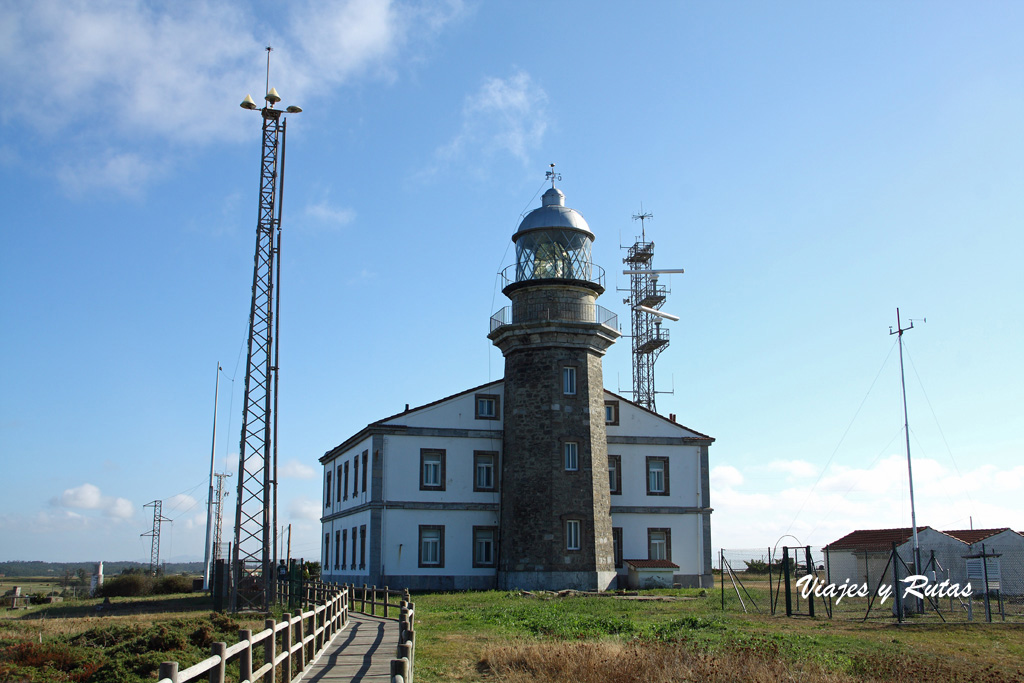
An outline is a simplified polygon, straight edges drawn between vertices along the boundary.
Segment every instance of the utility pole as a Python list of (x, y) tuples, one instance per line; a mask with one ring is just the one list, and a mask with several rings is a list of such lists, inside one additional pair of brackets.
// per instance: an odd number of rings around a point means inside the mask
[(151, 537), (151, 555), (149, 571), (150, 575), (155, 575), (159, 566), (160, 534), (162, 522), (168, 522), (173, 521), (162, 516), (162, 500), (154, 500), (143, 507), (154, 507), (152, 531), (141, 533), (140, 537)]
[(219, 393), (219, 377), (222, 369), (218, 361), (215, 384), (215, 396), (213, 416), (213, 422), (209, 487), (204, 566), (204, 590), (209, 590), (212, 572), (212, 548), (213, 526), (214, 497), (215, 457), (217, 426), (217, 412)]
[(902, 337), (903, 333), (914, 328), (913, 321), (909, 321), (909, 326), (905, 328), (901, 325), (899, 309), (897, 307), (897, 327), (894, 331), (890, 325), (889, 335), (898, 334), (901, 377), (901, 382), (904, 417), (905, 421), (904, 426), (905, 435), (910, 499), (912, 520), (912, 539), (915, 567), (916, 572), (921, 572), (921, 562), (916, 517), (910, 448), (908, 413), (905, 384)]

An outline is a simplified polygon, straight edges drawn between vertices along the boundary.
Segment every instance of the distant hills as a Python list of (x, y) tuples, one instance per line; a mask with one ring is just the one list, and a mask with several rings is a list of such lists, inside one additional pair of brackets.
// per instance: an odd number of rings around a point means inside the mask
[[(0, 563), (0, 573), (8, 577), (26, 577), (49, 576), (60, 577), (68, 573), (74, 574), (80, 569), (84, 569), (90, 576), (95, 570), (96, 562), (73, 562), (57, 563), (37, 561), (8, 561)], [(161, 563), (161, 567), (165, 574), (178, 574), (182, 573), (199, 574), (203, 573), (203, 562), (167, 562)], [(138, 569), (145, 570), (149, 569), (149, 564), (135, 561), (104, 561), (104, 576), (111, 576), (119, 574), (126, 569)]]

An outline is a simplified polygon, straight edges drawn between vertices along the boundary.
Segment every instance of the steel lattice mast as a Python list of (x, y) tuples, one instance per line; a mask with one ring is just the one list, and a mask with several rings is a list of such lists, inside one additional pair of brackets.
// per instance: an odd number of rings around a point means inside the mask
[(633, 369), (633, 383), (632, 396), (634, 402), (652, 411), (656, 411), (656, 395), (654, 365), (659, 355), (669, 344), (669, 332), (662, 327), (662, 319), (678, 320), (678, 317), (660, 311), (669, 290), (658, 282), (660, 273), (682, 273), (683, 269), (667, 269), (657, 270), (653, 268), (654, 242), (646, 240), (645, 221), (652, 218), (654, 214), (642, 212), (631, 217), (641, 221), (641, 233), (632, 246), (626, 248), (627, 254), (623, 261), (627, 268), (623, 271), (630, 276), (629, 297), (623, 301), (630, 307)]
[(162, 500), (155, 500), (143, 506), (145, 507), (154, 507), (152, 530), (139, 535), (143, 537), (152, 537), (151, 545), (150, 574), (155, 575), (159, 565), (160, 539), (161, 523), (167, 521), (173, 521), (162, 516)]
[[(275, 89), (268, 88), (265, 98), (267, 105), (260, 110), (262, 117), (262, 148), (258, 219), (255, 251), (239, 463), (232, 569), (231, 607), (233, 611), (268, 609), (274, 597), (274, 574), (273, 570), (276, 533), (276, 406), (278, 359), (276, 340), (279, 297), (282, 195), (283, 191), (286, 120), (274, 106), (281, 99)], [(255, 111), (255, 104), (248, 95), (241, 106)], [(286, 108), (288, 113), (296, 113), (302, 110), (294, 106)], [(268, 87), (270, 50), (268, 46)]]

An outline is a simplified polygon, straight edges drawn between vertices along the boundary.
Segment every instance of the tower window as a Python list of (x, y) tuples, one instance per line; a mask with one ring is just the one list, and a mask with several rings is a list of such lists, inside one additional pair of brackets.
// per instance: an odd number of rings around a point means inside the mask
[(486, 394), (478, 394), (475, 398), (476, 405), (475, 414), (476, 419), (480, 419), (499, 420), (499, 415), (500, 401), (498, 395)]
[(669, 495), (669, 465), (668, 458), (662, 457), (649, 457), (646, 458), (647, 468), (647, 495)]
[(566, 442), (563, 444), (564, 458), (564, 466), (566, 471), (574, 471), (578, 470), (578, 442)]
[(493, 491), (497, 490), (497, 453), (486, 451), (474, 451), (474, 491)]
[(608, 466), (610, 490), (610, 494), (621, 494), (621, 455), (608, 455)]
[(419, 567), (444, 567), (444, 526), (419, 525)]
[(445, 450), (421, 449), (420, 482), (420, 490), (445, 490)]
[(497, 531), (495, 527), (481, 527), (475, 526), (473, 529), (473, 567), (491, 567), (496, 566), (496, 541)]
[(612, 532), (613, 547), (614, 563), (616, 568), (623, 568), (623, 527), (613, 527)]
[(648, 530), (649, 559), (654, 560), (671, 560), (671, 530), (666, 528), (652, 528)]
[(566, 549), (572, 551), (577, 551), (581, 549), (581, 520), (567, 520), (565, 525), (566, 545)]
[(567, 366), (562, 368), (563, 380), (563, 393), (566, 395), (574, 395), (577, 393), (576, 386), (576, 368), (571, 366)]

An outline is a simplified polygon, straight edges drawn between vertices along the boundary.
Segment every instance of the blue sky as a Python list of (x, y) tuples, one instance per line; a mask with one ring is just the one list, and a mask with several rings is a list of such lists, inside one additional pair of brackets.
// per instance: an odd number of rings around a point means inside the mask
[[(0, 5), (0, 52), (6, 90), (0, 147), (6, 226), (0, 265), (0, 348), (6, 361), (0, 374), (0, 560), (148, 560), (149, 500), (164, 500), (163, 558), (202, 558), (215, 366), (222, 363), (217, 470), (236, 468), (259, 171), (260, 117), (237, 106), (245, 94), (263, 95), (266, 44), (274, 45), (270, 84), (305, 112), (290, 119), (284, 216), (281, 334), (280, 519), (293, 525), (293, 555), (318, 556), (319, 456), (373, 420), (502, 376), (502, 358), (486, 338), (489, 316), (505, 305), (495, 274), (510, 261), (510, 238), (523, 212), (538, 205), (547, 163), (557, 163), (568, 205), (583, 213), (597, 236), (593, 257), (611, 274), (603, 303), (624, 320), (620, 248), (638, 233), (631, 214), (651, 210), (657, 266), (687, 269), (671, 279), (672, 343), (656, 365), (659, 410), (712, 437), (713, 545), (728, 548), (768, 547), (785, 533), (817, 546), (858, 528), (910, 525), (897, 357), (889, 331), (897, 312), (919, 321), (907, 336), (907, 378), (918, 522), (938, 528), (1024, 527), (1023, 237), (1024, 213), (1024, 6), (1017, 2), (557, 3), (409, 2), (153, 3), (149, 2), (5, 2)], [(623, 340), (605, 358), (606, 386), (630, 388), (629, 347)]]

